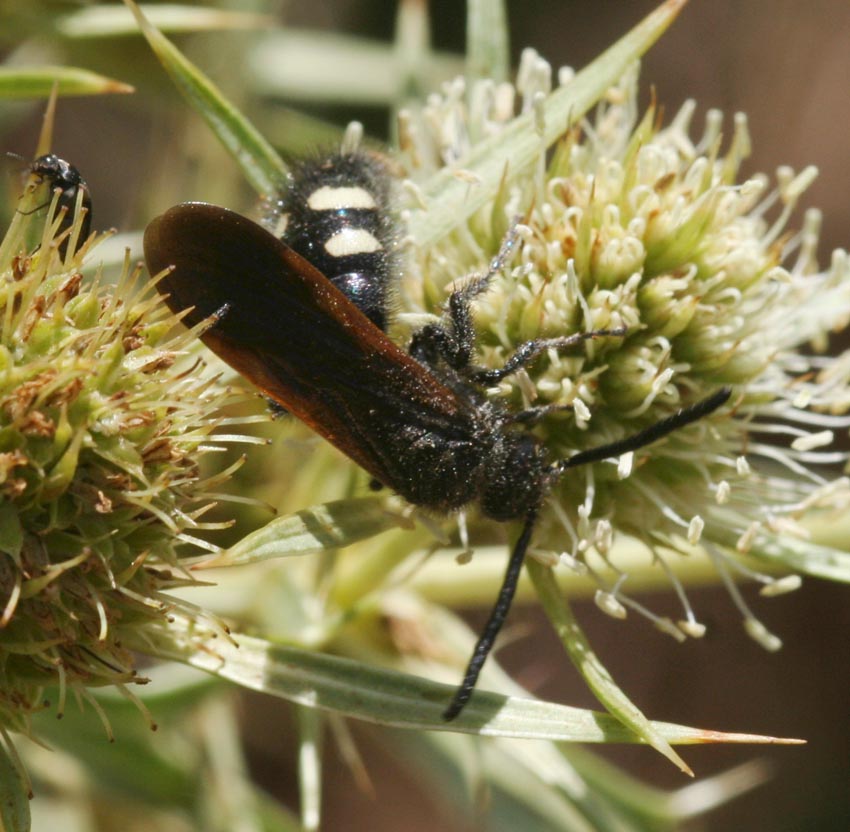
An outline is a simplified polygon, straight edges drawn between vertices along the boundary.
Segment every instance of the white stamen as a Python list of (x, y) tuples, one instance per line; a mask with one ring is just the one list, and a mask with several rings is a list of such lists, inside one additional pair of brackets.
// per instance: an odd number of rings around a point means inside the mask
[(613, 541), (613, 529), (609, 520), (602, 519), (597, 522), (594, 541), (595, 547), (601, 556), (605, 556), (610, 552)]
[(588, 422), (591, 417), (591, 413), (585, 402), (580, 398), (576, 397), (572, 403), (577, 425), (580, 427), (584, 427)]
[(762, 524), (758, 521), (753, 521), (749, 526), (745, 532), (741, 535), (736, 543), (736, 548), (738, 552), (745, 554), (749, 552), (756, 534), (761, 530)]
[(469, 545), (469, 539), (467, 523), (467, 517), (465, 511), (460, 511), (457, 516), (457, 525), (459, 540), (463, 550), (456, 555), (456, 561), (460, 564), (464, 564), (470, 562), (473, 556), (473, 552)]
[(591, 535), (589, 516), (589, 510), (586, 504), (578, 507), (578, 518), (577, 529), (579, 535), (586, 547), (586, 543)]
[(682, 632), (693, 638), (703, 638), (707, 630), (706, 626), (696, 621), (689, 620), (687, 621), (681, 621), (677, 622), (677, 625)]
[(559, 562), (578, 575), (586, 575), (588, 572), (588, 567), (580, 560), (565, 552), (559, 554)]
[(809, 434), (796, 438), (791, 444), (791, 449), (798, 451), (807, 451), (830, 444), (831, 444), (834, 438), (834, 433), (830, 430), (826, 430), (816, 433)]
[(360, 121), (352, 120), (346, 127), (341, 145), (341, 154), (346, 155), (354, 153), (359, 147), (362, 140), (364, 131), (363, 125)]
[(621, 620), (627, 618), (627, 610), (611, 593), (601, 590), (597, 590), (594, 596), (594, 601), (600, 610), (613, 618)]
[(807, 389), (802, 389), (796, 395), (792, 402), (793, 407), (800, 409), (804, 409), (807, 408), (811, 401), (811, 392)]
[(772, 581), (760, 590), (761, 595), (767, 597), (773, 597), (795, 591), (801, 587), (802, 583), (802, 579), (799, 575), (793, 574)]
[[(537, 400), (538, 396), (538, 390), (525, 368), (520, 368), (514, 375), (514, 379), (526, 402), (531, 403)], [(506, 389), (508, 395), (513, 391), (509, 382)]]
[(754, 618), (746, 618), (744, 621), (744, 628), (748, 635), (761, 646), (770, 652), (775, 652), (782, 648), (782, 643), (781, 639), (769, 632), (761, 622)]
[(696, 545), (699, 541), (702, 535), (705, 525), (703, 518), (696, 514), (691, 520), (688, 527), (687, 537), (688, 541), (691, 545)]
[(575, 76), (575, 70), (571, 67), (567, 66), (563, 66), (557, 69), (557, 81), (560, 86), (564, 86), (571, 82)]

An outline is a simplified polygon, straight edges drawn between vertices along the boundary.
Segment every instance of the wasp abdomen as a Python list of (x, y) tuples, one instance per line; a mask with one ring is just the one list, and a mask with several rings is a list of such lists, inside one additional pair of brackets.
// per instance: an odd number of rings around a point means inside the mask
[(277, 228), (280, 239), (311, 263), (338, 288), (380, 329), (386, 328), (396, 265), (393, 252), (397, 229), (390, 213), (390, 179), (381, 161), (377, 157), (358, 151), (298, 162), (292, 167), (288, 181), (277, 201), (273, 217), (284, 229)]

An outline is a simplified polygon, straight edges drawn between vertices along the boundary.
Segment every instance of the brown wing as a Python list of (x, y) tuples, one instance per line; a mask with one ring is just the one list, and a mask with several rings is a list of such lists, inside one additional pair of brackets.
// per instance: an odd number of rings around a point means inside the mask
[(144, 237), (145, 256), (151, 275), (170, 267), (172, 271), (158, 285), (172, 311), (191, 310), (184, 320), (191, 326), (217, 313), (222, 316), (201, 338), (217, 354), (259, 388), (386, 485), (398, 489), (408, 472), (396, 461), (403, 442), (402, 430), (412, 423), (449, 441), (470, 442), (476, 429), (476, 408), (399, 348), (313, 266), (256, 223), (226, 209), (200, 202), (175, 206), (149, 224)]

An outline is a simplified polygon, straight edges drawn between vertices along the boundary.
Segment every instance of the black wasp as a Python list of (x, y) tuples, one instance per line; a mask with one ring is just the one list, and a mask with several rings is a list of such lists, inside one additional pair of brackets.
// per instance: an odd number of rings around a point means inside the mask
[[(190, 202), (172, 208), (152, 221), (145, 232), (145, 254), (151, 274), (171, 269), (158, 285), (172, 311), (186, 313), (184, 320), (190, 327), (209, 319), (214, 322), (201, 336), (206, 345), (274, 400), (354, 460), (377, 481), (426, 511), (449, 513), (476, 502), (484, 515), (496, 521), (523, 520), (523, 528), (510, 556), (502, 587), (455, 695), (443, 714), (446, 720), (454, 719), (468, 702), (481, 669), (510, 608), (540, 507), (550, 489), (568, 469), (620, 455), (651, 443), (719, 409), (731, 396), (727, 387), (626, 439), (580, 452), (567, 459), (550, 461), (542, 444), (528, 428), (558, 406), (544, 406), (513, 413), (486, 396), (484, 388), (518, 371), (547, 349), (571, 349), (589, 338), (626, 337), (626, 330), (602, 330), (522, 343), (499, 370), (474, 367), (475, 337), (471, 308), (473, 299), (486, 291), (495, 273), (503, 267), (515, 240), (509, 239), (487, 273), (450, 294), (444, 319), (415, 333), (406, 353), (376, 325), (386, 321), (369, 303), (358, 309), (359, 293), (344, 294), (318, 267), (318, 260), (306, 260), (312, 250), (329, 254), (332, 268), (336, 255), (326, 247), (339, 225), (332, 223), (300, 226), (298, 235), (305, 240), (300, 253), (259, 225), (222, 207)], [(317, 179), (307, 196), (324, 187)]]

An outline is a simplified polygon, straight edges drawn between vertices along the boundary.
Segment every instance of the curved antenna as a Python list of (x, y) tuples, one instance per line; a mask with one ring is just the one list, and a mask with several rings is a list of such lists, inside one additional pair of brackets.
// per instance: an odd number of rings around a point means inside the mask
[(679, 410), (670, 416), (651, 425), (642, 431), (620, 440), (580, 452), (571, 457), (554, 463), (549, 471), (557, 477), (568, 469), (618, 456), (653, 443), (678, 429), (707, 416), (724, 404), (731, 395), (731, 388), (723, 387), (710, 396)]

